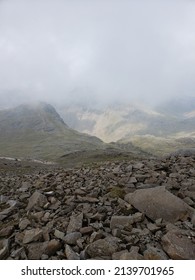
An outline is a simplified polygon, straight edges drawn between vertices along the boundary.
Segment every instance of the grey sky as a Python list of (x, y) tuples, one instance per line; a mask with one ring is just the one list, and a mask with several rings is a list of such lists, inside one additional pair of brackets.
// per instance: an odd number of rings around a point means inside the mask
[(1, 106), (7, 102), (20, 103), (28, 100), (39, 99), (49, 101), (57, 100), (61, 102), (78, 100), (109, 101), (148, 100), (152, 102), (176, 95), (195, 95), (195, 1), (185, 0), (181, 1), (177, 0), (115, 0), (0, 0), (0, 98)]

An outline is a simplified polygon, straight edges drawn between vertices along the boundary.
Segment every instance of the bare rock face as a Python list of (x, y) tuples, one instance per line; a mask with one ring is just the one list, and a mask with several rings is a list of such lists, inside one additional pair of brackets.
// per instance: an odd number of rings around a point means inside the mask
[(194, 210), (191, 208), (184, 202), (179, 198), (174, 195), (168, 191), (162, 186), (153, 188), (137, 190), (132, 194), (126, 195), (125, 200), (133, 205), (137, 209), (143, 213), (148, 217), (154, 221), (162, 217), (165, 221), (171, 222), (175, 222), (180, 219), (185, 219), (189, 216), (191, 216)]
[(162, 244), (164, 251), (172, 258), (170, 259), (179, 260), (184, 260), (186, 259), (191, 260), (195, 260), (195, 245), (188, 237), (183, 235), (178, 231), (179, 232), (174, 231), (170, 231), (165, 235), (163, 236), (162, 240)]

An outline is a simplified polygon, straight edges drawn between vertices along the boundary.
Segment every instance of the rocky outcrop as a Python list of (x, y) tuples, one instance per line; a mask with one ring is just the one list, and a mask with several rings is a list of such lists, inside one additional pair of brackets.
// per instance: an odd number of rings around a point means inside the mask
[(92, 259), (139, 260), (195, 259), (195, 157), (177, 157), (173, 156), (169, 158), (125, 161), (107, 162), (86, 167), (71, 169), (65, 169), (58, 167), (50, 170), (42, 168), (31, 173), (18, 173), (14, 170), (10, 172), (0, 170), (0, 259), (28, 259), (57, 260), (61, 259), (78, 260)]

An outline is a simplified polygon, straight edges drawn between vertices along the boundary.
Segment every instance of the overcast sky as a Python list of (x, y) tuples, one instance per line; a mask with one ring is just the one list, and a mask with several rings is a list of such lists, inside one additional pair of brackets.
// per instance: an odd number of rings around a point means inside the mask
[(195, 1), (185, 0), (181, 1), (176, 0), (74, 0), (0, 0), (0, 107), (8, 102), (19, 103), (36, 99), (48, 101), (67, 102), (81, 100), (94, 102), (129, 101), (136, 99), (149, 103), (175, 96), (188, 95), (195, 96)]

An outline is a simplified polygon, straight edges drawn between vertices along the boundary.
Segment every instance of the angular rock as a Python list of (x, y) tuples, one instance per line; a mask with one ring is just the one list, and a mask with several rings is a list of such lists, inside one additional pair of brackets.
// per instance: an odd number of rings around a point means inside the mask
[(80, 260), (80, 257), (78, 253), (74, 252), (72, 248), (68, 245), (66, 245), (65, 248), (65, 254), (68, 260)]
[(47, 202), (47, 197), (38, 191), (35, 191), (31, 197), (30, 196), (29, 201), (26, 209), (29, 210), (33, 209), (35, 206), (35, 208), (39, 207), (37, 208), (42, 207), (40, 208), (44, 207), (44, 206), (48, 201)]
[(136, 246), (132, 246), (130, 252), (124, 253), (120, 256), (120, 260), (143, 260), (143, 256), (142, 255), (138, 253), (139, 249), (140, 248)]
[(191, 218), (191, 221), (194, 227), (195, 227), (195, 213), (194, 213)]
[(56, 229), (54, 233), (54, 236), (59, 239), (63, 240), (65, 235), (64, 232), (62, 232)]
[(143, 220), (144, 216), (142, 213), (135, 213), (134, 215), (124, 216), (113, 216), (111, 217), (110, 226), (111, 229), (118, 228), (122, 229), (123, 227), (128, 228), (128, 226), (130, 230), (132, 224), (137, 222), (141, 222)]
[(14, 230), (14, 226), (10, 225), (11, 226), (8, 226), (4, 228), (1, 230), (0, 231), (0, 237), (8, 237), (12, 234)]
[(94, 197), (89, 197), (85, 196), (87, 197), (77, 196), (77, 202), (84, 202), (91, 203), (95, 203), (99, 202), (99, 199), (98, 199)]
[(70, 218), (69, 224), (67, 228), (67, 234), (72, 232), (76, 232), (80, 230), (81, 227), (82, 229), (83, 217), (83, 213), (82, 213), (78, 215), (72, 215)]
[(167, 260), (169, 259), (165, 252), (162, 250), (158, 248), (151, 246), (147, 246), (148, 248), (144, 251), (143, 256), (144, 254), (144, 259), (149, 260)]
[(13, 200), (8, 200), (7, 203), (10, 207), (7, 208), (0, 212), (0, 221), (2, 221), (12, 214), (12, 212), (16, 209), (17, 201)]
[(195, 245), (188, 237), (183, 235), (178, 231), (179, 232), (174, 231), (170, 231), (162, 237), (162, 246), (164, 251), (169, 255), (171, 259), (178, 260), (194, 260), (195, 258)]
[(55, 255), (57, 251), (61, 249), (62, 245), (61, 244), (58, 240), (52, 239), (51, 241), (39, 242), (32, 243), (27, 245), (28, 259), (33, 260), (38, 260), (42, 258), (42, 255), (46, 255), (51, 256)]
[(109, 240), (110, 239), (99, 239), (99, 240), (92, 242), (94, 243), (89, 244), (87, 248), (86, 247), (86, 252), (89, 256), (93, 258), (95, 257), (110, 256), (118, 250), (118, 244), (114, 242)]
[(132, 184), (137, 183), (137, 179), (134, 177), (130, 177), (128, 181), (127, 180), (127, 184), (131, 184), (134, 183)]
[(125, 200), (133, 205), (134, 207), (154, 221), (162, 217), (165, 221), (174, 222), (180, 219), (184, 219), (189, 216), (192, 216), (194, 209), (189, 206), (179, 198), (174, 195), (168, 191), (162, 186), (149, 189), (144, 189), (138, 190), (131, 194), (127, 194), (125, 197)]
[(81, 239), (82, 234), (79, 232), (73, 232), (68, 234), (63, 238), (63, 239), (65, 243), (69, 244), (70, 245), (76, 245), (77, 243), (77, 241), (80, 237)]
[(25, 251), (24, 247), (22, 247), (18, 249), (11, 252), (11, 257), (18, 260), (26, 260), (28, 259)]
[(89, 226), (87, 227), (80, 228), (80, 233), (83, 234), (90, 234), (94, 231), (93, 227)]
[(159, 230), (160, 228), (160, 227), (153, 223), (149, 223), (148, 222), (147, 227), (150, 231), (154, 233), (155, 232)]
[(61, 249), (62, 245), (59, 240), (57, 240), (53, 239), (45, 243), (44, 254), (49, 255), (47, 256), (51, 256), (55, 255), (56, 252)]
[(27, 226), (31, 224), (32, 223), (28, 220), (30, 219), (25, 218), (21, 220), (19, 224), (19, 225), (20, 230), (23, 230), (27, 228)]
[(9, 240), (7, 239), (4, 239), (0, 240), (0, 260), (2, 260), (6, 259), (9, 255)]
[(120, 260), (121, 256), (126, 253), (128, 253), (128, 250), (123, 250), (112, 254), (112, 260)]
[(26, 230), (24, 235), (23, 242), (25, 244), (37, 241), (40, 241), (42, 237), (43, 233), (44, 232), (40, 229), (38, 228), (36, 229)]
[(111, 219), (110, 224), (110, 228), (113, 229), (117, 228), (122, 229), (125, 227), (128, 227), (132, 225), (133, 223), (132, 216), (112, 216)]
[(104, 235), (102, 231), (96, 231), (98, 232), (93, 232), (90, 237), (90, 243), (94, 243), (93, 242), (103, 238)]
[(42, 255), (44, 254), (47, 243), (48, 242), (35, 242), (37, 243), (32, 243), (27, 245), (26, 250), (27, 248), (27, 255), (29, 260), (40, 260)]

